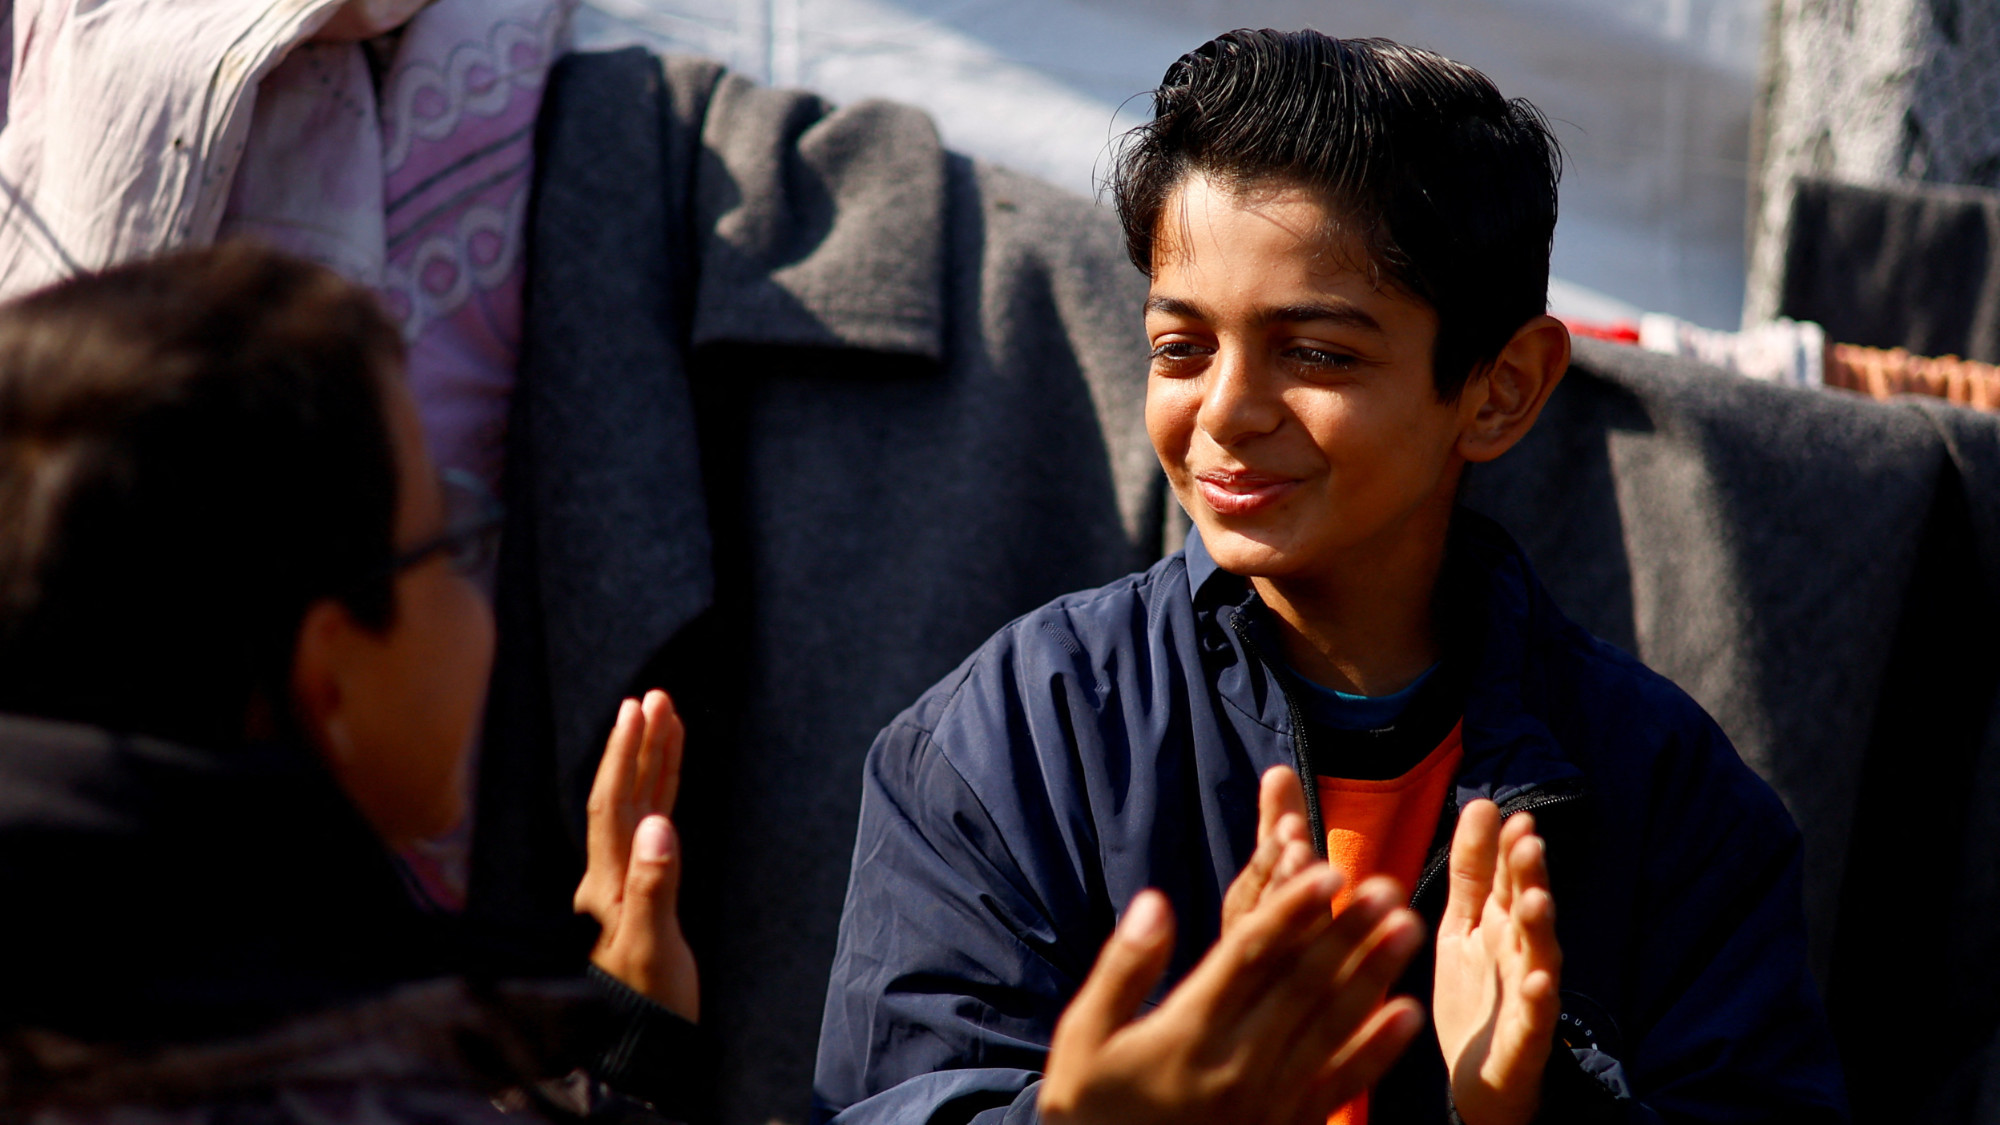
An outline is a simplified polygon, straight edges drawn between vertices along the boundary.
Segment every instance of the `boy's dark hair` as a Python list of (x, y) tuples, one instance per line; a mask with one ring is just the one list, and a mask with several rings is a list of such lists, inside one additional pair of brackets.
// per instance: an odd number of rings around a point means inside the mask
[(1441, 400), (1454, 400), (1475, 368), (1493, 360), (1522, 323), (1545, 311), (1549, 255), (1556, 215), (1560, 151), (1541, 114), (1524, 99), (1505, 100), (1484, 74), (1457, 62), (1383, 39), (1334, 39), (1318, 31), (1232, 30), (1182, 57), (1169, 67), (1154, 95), (1154, 119), (1125, 136), (1111, 182), (1132, 261), (1151, 276), (1156, 232), (1169, 196), (1190, 175), (1207, 175), (1236, 188), (1267, 182), (1295, 183), (1322, 194), (1365, 243), (1375, 269), (1439, 315), (1433, 377)]
[(390, 624), (397, 465), (385, 409), (387, 382), (401, 370), (402, 340), (369, 294), (317, 266), (243, 244), (171, 255), (78, 277), (0, 308), (0, 710), (85, 722), (219, 749), (242, 744), (256, 713), (277, 733), (290, 722), (290, 675), (298, 631), (312, 602), (334, 596), (371, 628)]

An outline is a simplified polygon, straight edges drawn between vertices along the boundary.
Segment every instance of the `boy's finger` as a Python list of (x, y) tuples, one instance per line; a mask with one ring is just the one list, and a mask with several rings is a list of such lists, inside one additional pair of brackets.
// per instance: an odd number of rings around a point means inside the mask
[(1355, 893), (1338, 914), (1333, 916), (1332, 932), (1336, 940), (1358, 951), (1371, 933), (1390, 912), (1407, 900), (1400, 884), (1391, 876), (1377, 875), (1364, 880), (1356, 889)]
[[(1334, 919), (1334, 930), (1353, 949), (1340, 965), (1337, 981), (1349, 981), (1362, 972), (1362, 961), (1372, 953), (1372, 943), (1383, 938), (1382, 925), (1394, 917), (1417, 917), (1403, 906), (1411, 900), (1402, 890), (1402, 885), (1387, 875), (1372, 875), (1354, 890), (1354, 897)], [(1422, 935), (1422, 927), (1418, 927), (1418, 935)], [(1401, 908), (1402, 915), (1395, 914)]]
[[(632, 859), (624, 878), (624, 908), (620, 914), (620, 929), (625, 932), (636, 926), (645, 928), (629, 935), (645, 949), (657, 944), (658, 936), (672, 926), (679, 882), (679, 867), (676, 835), (668, 817), (650, 814), (640, 822), (634, 832), (631, 851)], [(620, 940), (627, 940), (627, 933), (621, 931)]]
[(1267, 894), (1271, 887), (1283, 885), (1318, 862), (1318, 858), (1303, 840), (1289, 840), (1284, 843), (1278, 862), (1265, 889)]
[(1538, 835), (1524, 834), (1511, 845), (1507, 853), (1511, 888), (1510, 901), (1529, 889), (1537, 887), (1546, 889), (1550, 886), (1546, 858), (1546, 841)]
[(1275, 766), (1263, 773), (1260, 781), (1258, 838), (1260, 843), (1274, 831), (1281, 817), (1288, 813), (1296, 813), (1302, 820), (1305, 815), (1304, 795), (1296, 772), (1288, 766)]
[(1299, 843), (1304, 844), (1310, 849), (1310, 843), (1308, 823), (1304, 813), (1288, 811), (1280, 815), (1272, 836), (1281, 844)]
[[(1198, 1019), (1214, 1021), (1225, 1027), (1236, 1026), (1263, 1001), (1275, 982), (1294, 972), (1298, 960), (1334, 923), (1329, 904), (1343, 882), (1339, 873), (1323, 861), (1271, 890), (1260, 904), (1217, 942), (1189, 976), (1182, 989), (1185, 1003), (1195, 1006)], [(1328, 980), (1336, 963), (1327, 965)]]
[(632, 828), (629, 796), (641, 732), (642, 717), (637, 701), (629, 699), (622, 702), (587, 799), (586, 874), (577, 894), (580, 907), (587, 891), (614, 899), (624, 877)]
[(1384, 1004), (1367, 1022), (1322, 1068), (1314, 1084), (1315, 1104), (1311, 1107), (1309, 1121), (1321, 1121), (1377, 1083), (1424, 1026), (1422, 1005), (1408, 997), (1398, 997)]
[(661, 729), (661, 767), (659, 788), (655, 795), (656, 806), (661, 812), (671, 814), (675, 808), (684, 760), (686, 732), (685, 726), (667, 693), (657, 689), (649, 695), (649, 704), (653, 697), (657, 697), (657, 713), (654, 721)]
[(1267, 898), (1273, 890), (1318, 860), (1306, 842), (1307, 831), (1305, 817), (1286, 811), (1280, 815), (1275, 827), (1262, 835), (1251, 860), (1226, 891), (1223, 912), (1223, 930), (1228, 929)]
[[(1424, 926), (1415, 914), (1400, 906), (1398, 897), (1382, 896), (1380, 887), (1366, 887), (1355, 898), (1376, 897), (1382, 912), (1377, 922), (1350, 947), (1330, 933), (1324, 940), (1324, 956), (1302, 963), (1301, 971), (1290, 990), (1306, 1002), (1295, 1006), (1272, 1005), (1274, 1041), (1268, 1050), (1289, 1054), (1276, 1082), (1291, 1088), (1309, 1083), (1334, 1053), (1371, 1018), (1392, 985), (1424, 943)], [(1289, 1014), (1278, 1010), (1290, 1006)]]
[(672, 813), (671, 804), (665, 801), (670, 784), (676, 788), (679, 764), (678, 721), (666, 693), (657, 688), (647, 692), (640, 705), (643, 716), (643, 734), (635, 792), (637, 801), (644, 812)]
[(657, 808), (655, 797), (660, 778), (660, 737), (663, 732), (655, 722), (654, 707), (650, 706), (652, 694), (649, 690), (639, 701), (640, 719), (638, 724), (639, 736), (630, 798), (637, 814), (642, 816), (665, 811)]
[(1498, 847), (1499, 817), (1497, 807), (1490, 800), (1480, 799), (1469, 803), (1462, 809), (1455, 829), (1448, 862), (1449, 886), (1448, 899), (1440, 925), (1440, 933), (1465, 933), (1477, 926), (1492, 892)]
[(1554, 1044), (1553, 1040), (1560, 1013), (1558, 986), (1554, 975), (1542, 970), (1535, 970), (1526, 974), (1514, 988), (1494, 1027), (1489, 1059), (1495, 1071), (1495, 1083), (1503, 1087), (1519, 1089), (1539, 1082)]
[(1051, 1041), (1051, 1056), (1088, 1057), (1117, 1030), (1130, 1022), (1165, 970), (1173, 946), (1174, 918), (1165, 895), (1149, 888), (1135, 896), (1078, 993), (1060, 1017)]
[(1503, 912), (1510, 912), (1522, 872), (1521, 859), (1530, 858), (1522, 842), (1534, 835), (1535, 823), (1531, 814), (1523, 812), (1510, 817), (1501, 825), (1496, 852), (1496, 865), (1493, 889), (1494, 904)]
[(1271, 881), (1285, 850), (1285, 845), (1274, 832), (1267, 832), (1260, 828), (1259, 839), (1251, 858), (1226, 891), (1223, 913), (1225, 930), (1258, 903)]
[(1530, 887), (1517, 897), (1513, 912), (1517, 930), (1521, 933), (1528, 969), (1546, 972), (1553, 976), (1559, 974), (1563, 959), (1555, 928), (1555, 907), (1552, 894), (1544, 887)]

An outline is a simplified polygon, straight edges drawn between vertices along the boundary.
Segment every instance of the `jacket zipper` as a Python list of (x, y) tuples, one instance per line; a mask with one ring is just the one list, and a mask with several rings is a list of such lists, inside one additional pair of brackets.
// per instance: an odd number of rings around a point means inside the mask
[(1230, 616), (1230, 626), (1249, 653), (1267, 669), (1285, 702), (1291, 726), (1291, 738), (1296, 771), (1304, 796), (1311, 840), (1317, 856), (1323, 860), (1328, 858), (1326, 834), (1318, 790), (1312, 779), (1317, 777), (1307, 736), (1303, 713), (1294, 696), (1285, 683), (1283, 674), (1265, 655), (1251, 633), (1245, 614), (1239, 609)]
[[(1244, 646), (1269, 672), (1285, 702), (1292, 727), (1292, 743), (1296, 770), (1305, 799), (1312, 842), (1317, 856), (1323, 860), (1328, 858), (1326, 835), (1317, 785), (1306, 779), (1317, 779), (1302, 710), (1284, 680), (1283, 672), (1272, 665), (1255, 639), (1241, 609), (1231, 615), (1230, 626)], [(1546, 793), (1531, 789), (1511, 799), (1499, 808), (1503, 820), (1519, 812), (1530, 812), (1580, 799), (1579, 793)], [(1446, 867), (1450, 857), (1448, 840), (1434, 849), (1409, 899), (1413, 908)], [(1452, 807), (1455, 826), (1457, 808), (1455, 803)]]
[[(1544, 793), (1531, 790), (1511, 799), (1499, 808), (1502, 820), (1519, 812), (1530, 812), (1549, 807), (1573, 802), (1582, 798), (1580, 793)], [(1424, 894), (1447, 866), (1449, 858), (1449, 839), (1444, 844), (1434, 849), (1409, 899), (1410, 905), (1414, 910)], [(1458, 808), (1454, 802), (1452, 808), (1454, 826)]]

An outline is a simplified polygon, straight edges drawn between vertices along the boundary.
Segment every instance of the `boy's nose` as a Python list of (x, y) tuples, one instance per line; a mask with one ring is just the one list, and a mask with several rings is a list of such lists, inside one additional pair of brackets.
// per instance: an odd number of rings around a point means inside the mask
[(1273, 375), (1264, 359), (1245, 348), (1224, 346), (1216, 357), (1197, 417), (1197, 423), (1203, 432), (1219, 445), (1226, 447), (1274, 431), (1282, 423), (1283, 407)]

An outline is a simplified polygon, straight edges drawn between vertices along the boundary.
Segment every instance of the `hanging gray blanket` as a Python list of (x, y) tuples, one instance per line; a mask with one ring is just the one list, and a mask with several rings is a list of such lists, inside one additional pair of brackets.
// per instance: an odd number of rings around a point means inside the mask
[[(860, 763), (877, 729), (1008, 619), (1062, 592), (1107, 581), (1175, 546), (1167, 496), (1143, 430), (1142, 277), (1126, 263), (1108, 210), (943, 150), (925, 116), (877, 101), (836, 109), (809, 95), (758, 89), (708, 63), (628, 52), (570, 57), (553, 74), (541, 125), (524, 359), (508, 442), (509, 523), (499, 592), (501, 641), (481, 771), (472, 912), (557, 949), (581, 862), (582, 805), (604, 732), (622, 693), (659, 683), (672, 689), (691, 728), (680, 808), (689, 871), (682, 906), (703, 970), (703, 1022), (720, 1042), (719, 1121), (803, 1120), (823, 993), (851, 852)], [(1900, 1120), (1971, 1121), (2000, 1002), (2000, 735), (1992, 706), (2000, 662), (2000, 424), (1963, 410), (1775, 388), (1675, 360), (1589, 342), (1525, 445), (1470, 477), (1467, 498), (1514, 531), (1570, 614), (1689, 688), (1786, 799), (1808, 836), (1808, 923), (1861, 1108), (1898, 1104)]]

